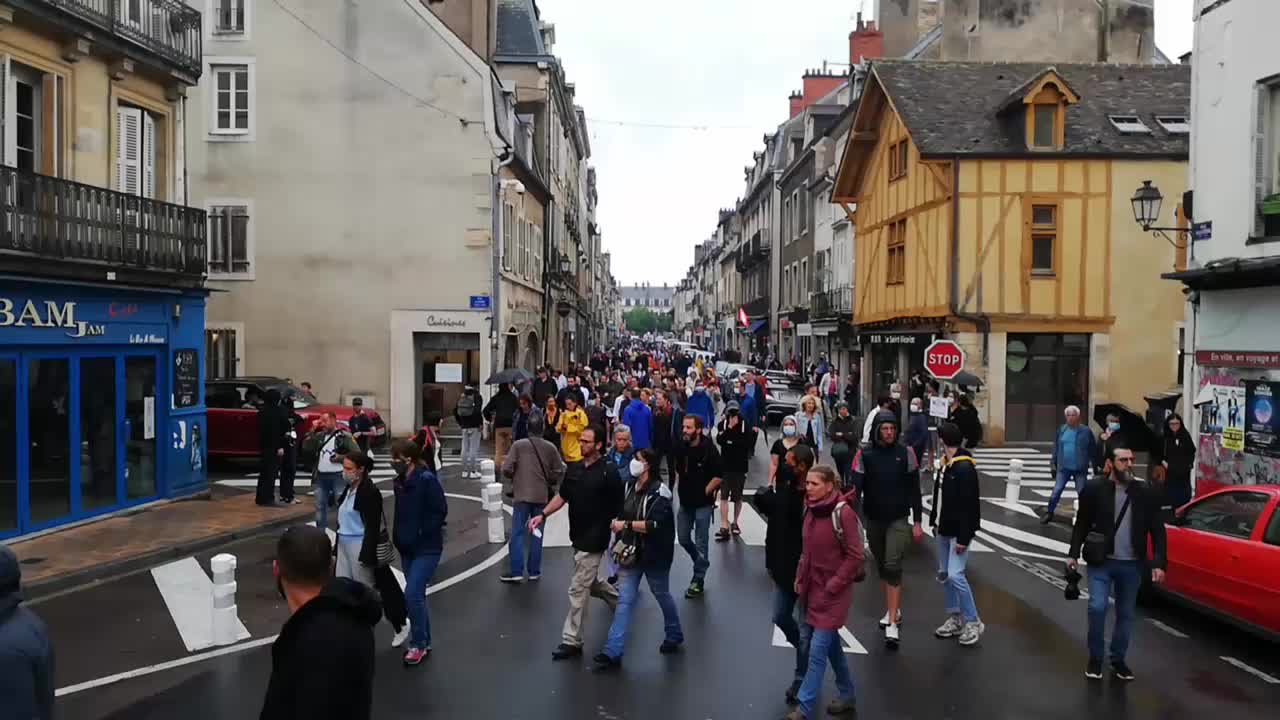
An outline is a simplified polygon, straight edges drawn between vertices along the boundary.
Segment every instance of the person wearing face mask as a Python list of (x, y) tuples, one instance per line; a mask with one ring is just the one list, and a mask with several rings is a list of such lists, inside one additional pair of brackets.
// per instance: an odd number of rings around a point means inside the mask
[[(742, 512), (743, 494), (748, 468), (748, 462), (754, 448), (754, 437), (741, 416), (738, 403), (730, 401), (726, 409), (724, 419), (719, 423), (716, 440), (722, 454), (724, 482), (720, 489), (720, 528), (716, 536), (716, 542), (723, 542), (742, 534), (738, 523)], [(733, 506), (732, 522), (730, 522), (730, 505)]]
[(716, 411), (714, 401), (707, 391), (704, 382), (698, 381), (694, 386), (693, 393), (689, 396), (686, 406), (686, 415), (699, 417), (704, 433), (709, 433), (715, 422)]
[(406, 582), (404, 590), (410, 623), (409, 649), (402, 660), (407, 667), (420, 664), (431, 651), (431, 638), (426, 596), (427, 587), (441, 559), (448, 508), (443, 489), (435, 473), (431, 471), (421, 453), (421, 448), (410, 440), (397, 440), (391, 445), (392, 465), (397, 474), (394, 483), (395, 510), (393, 543), (400, 556)]
[(292, 720), (296, 718), (367, 720), (371, 717), (376, 652), (373, 629), (383, 615), (377, 597), (369, 587), (349, 578), (331, 577), (332, 548), (324, 530), (310, 525), (288, 528), (278, 541), (272, 571), (280, 596), (285, 600), (290, 615), (271, 647), (271, 671), (260, 720)]
[(392, 647), (400, 647), (409, 636), (406, 601), (403, 592), (390, 569), (389, 561), (380, 564), (378, 557), (379, 542), (389, 541), (383, 511), (382, 497), (369, 475), (373, 465), (371, 458), (360, 450), (354, 450), (343, 457), (343, 479), (346, 484), (338, 500), (338, 524), (335, 536), (335, 576), (355, 580), (377, 590), (381, 597), (386, 618), (394, 630)]
[(930, 432), (928, 424), (928, 418), (924, 411), (924, 401), (920, 398), (912, 398), (909, 407), (908, 425), (903, 437), (903, 442), (906, 446), (914, 451), (919, 462), (923, 465), (927, 465), (927, 453), (930, 443)]
[(1164, 582), (1166, 563), (1166, 533), (1160, 506), (1160, 494), (1148, 483), (1133, 477), (1134, 451), (1124, 446), (1111, 446), (1107, 460), (1108, 473), (1087, 482), (1077, 501), (1077, 512), (1068, 553), (1067, 567), (1074, 571), (1082, 554), (1088, 565), (1088, 640), (1089, 660), (1085, 672), (1086, 678), (1096, 680), (1103, 678), (1104, 642), (1109, 600), (1114, 593), (1115, 619), (1109, 653), (1112, 673), (1119, 680), (1130, 681), (1135, 678), (1126, 661), (1138, 592), (1144, 576), (1149, 575), (1153, 583)]
[(1113, 454), (1113, 450), (1117, 447), (1128, 447), (1128, 442), (1123, 433), (1119, 415), (1109, 412), (1106, 417), (1106, 425), (1100, 434), (1095, 447), (1094, 465), (1095, 469), (1095, 476), (1104, 476), (1109, 474), (1110, 470), (1107, 464)]
[(684, 639), (677, 608), (669, 588), (669, 576), (674, 554), (675, 526), (671, 491), (662, 483), (657, 471), (658, 456), (651, 450), (642, 450), (628, 461), (628, 473), (634, 480), (629, 487), (619, 515), (611, 524), (611, 529), (619, 538), (619, 542), (634, 546), (636, 555), (633, 561), (619, 568), (617, 585), (620, 594), (606, 643), (601, 653), (594, 658), (597, 670), (606, 671), (620, 667), (628, 632), (638, 597), (640, 579), (644, 578), (662, 613), (664, 621), (664, 639), (658, 649), (663, 655), (677, 653), (683, 645)]
[(777, 479), (780, 467), (788, 451), (800, 443), (800, 438), (798, 432), (798, 424), (794, 415), (789, 415), (783, 418), (781, 425), (781, 437), (773, 443), (770, 453), (769, 485), (777, 487)]

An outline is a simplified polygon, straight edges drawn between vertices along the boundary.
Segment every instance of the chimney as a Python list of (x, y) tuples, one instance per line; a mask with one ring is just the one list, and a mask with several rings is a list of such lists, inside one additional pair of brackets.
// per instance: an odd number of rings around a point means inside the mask
[(807, 70), (803, 77), (803, 90), (798, 111), (793, 103), (793, 117), (801, 111), (817, 102), (823, 97), (838, 88), (846, 82), (847, 78), (843, 75), (832, 74), (825, 70)]
[(803, 95), (799, 92), (794, 92), (789, 96), (790, 112), (789, 117), (794, 118), (804, 110)]
[(850, 52), (850, 64), (855, 66), (860, 64), (865, 59), (876, 59), (884, 56), (884, 35), (882, 31), (878, 30), (875, 21), (868, 21), (864, 23), (859, 12), (856, 29), (849, 34)]

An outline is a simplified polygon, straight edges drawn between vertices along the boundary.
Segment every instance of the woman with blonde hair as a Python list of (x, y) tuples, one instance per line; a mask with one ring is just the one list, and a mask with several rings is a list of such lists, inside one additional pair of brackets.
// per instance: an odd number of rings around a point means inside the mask
[(813, 448), (820, 459), (823, 448), (825, 431), (822, 414), (818, 397), (811, 395), (805, 395), (800, 402), (800, 411), (796, 415), (797, 432), (799, 437)]

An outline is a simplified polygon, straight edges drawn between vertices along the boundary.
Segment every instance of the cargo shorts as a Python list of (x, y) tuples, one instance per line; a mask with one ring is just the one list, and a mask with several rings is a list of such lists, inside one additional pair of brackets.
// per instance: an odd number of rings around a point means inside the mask
[(913, 540), (912, 535), (912, 527), (908, 519), (903, 517), (886, 524), (870, 520), (866, 523), (867, 527), (868, 542), (871, 552), (876, 560), (877, 571), (881, 579), (890, 586), (899, 586), (901, 582), (904, 557)]

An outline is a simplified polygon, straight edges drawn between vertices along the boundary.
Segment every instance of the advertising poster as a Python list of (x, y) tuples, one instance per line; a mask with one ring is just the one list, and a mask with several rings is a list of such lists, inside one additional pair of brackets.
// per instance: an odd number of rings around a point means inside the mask
[(1276, 403), (1280, 398), (1280, 382), (1250, 381), (1246, 383), (1246, 405), (1244, 435), (1244, 451), (1249, 453), (1271, 457), (1280, 457), (1280, 419), (1276, 412)]
[(1243, 451), (1244, 438), (1245, 388), (1240, 386), (1214, 385), (1209, 387), (1211, 400), (1201, 406), (1200, 434), (1222, 434), (1221, 444), (1224, 449)]

